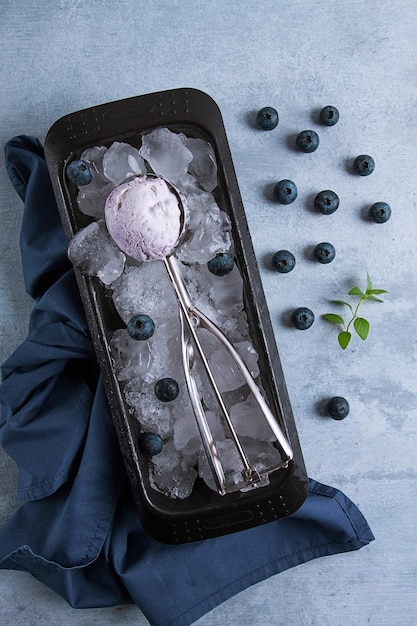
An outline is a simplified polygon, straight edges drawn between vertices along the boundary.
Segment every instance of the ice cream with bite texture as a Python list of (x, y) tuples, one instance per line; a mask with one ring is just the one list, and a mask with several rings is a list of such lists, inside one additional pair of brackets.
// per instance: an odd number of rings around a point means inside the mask
[(110, 193), (105, 205), (105, 219), (107, 228), (112, 238), (121, 250), (134, 259), (140, 261), (149, 261), (162, 259), (172, 252), (181, 237), (184, 228), (185, 216), (182, 202), (171, 186), (163, 179), (155, 176), (141, 175), (123, 182)]

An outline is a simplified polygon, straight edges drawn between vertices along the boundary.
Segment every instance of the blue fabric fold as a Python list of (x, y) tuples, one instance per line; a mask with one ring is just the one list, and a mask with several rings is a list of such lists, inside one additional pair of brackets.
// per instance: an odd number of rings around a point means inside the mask
[(66, 254), (67, 247), (53, 194), (41, 144), (36, 138), (21, 136), (10, 140), (5, 148), (7, 170), (16, 190), (25, 203), (21, 235), (21, 252), (26, 288), (35, 301), (30, 320), (27, 338), (2, 367), (0, 435), (1, 444), (19, 466), (18, 495), (23, 504), (0, 529), (0, 567), (30, 572), (76, 608), (103, 607), (135, 602), (153, 626), (187, 626), (228, 598), (259, 581), (314, 558), (359, 549), (375, 538), (359, 509), (339, 490), (310, 479), (307, 499), (300, 509), (290, 517), (234, 534), (179, 546), (164, 545), (149, 537), (143, 529), (130, 491), (74, 275)]

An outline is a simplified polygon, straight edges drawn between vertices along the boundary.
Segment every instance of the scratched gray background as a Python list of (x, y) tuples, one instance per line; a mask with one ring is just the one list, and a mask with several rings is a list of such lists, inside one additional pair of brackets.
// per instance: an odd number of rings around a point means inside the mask
[[(414, 0), (254, 1), (137, 0), (133, 1), (0, 0), (0, 130), (2, 144), (16, 134), (33, 134), (43, 139), (50, 125), (66, 113), (111, 100), (177, 87), (194, 87), (208, 92), (221, 108), (248, 218), (309, 475), (340, 488), (360, 506), (377, 539), (362, 551), (319, 559), (272, 578), (238, 595), (199, 620), (198, 626), (248, 625), (395, 626), (415, 624), (417, 556), (416, 456), (417, 442), (416, 188), (417, 12)], [(25, 573), (0, 571), (0, 624), (146, 625), (147, 621), (135, 605), (99, 610), (73, 611), (64, 601)], [(0, 357), (2, 362), (25, 337), (31, 302), (24, 290), (17, 246), (22, 206), (7, 177), (2, 154), (0, 168)], [(363, 285), (368, 270), (377, 286), (390, 290), (384, 304), (371, 303), (363, 312), (373, 324), (366, 343), (356, 338), (345, 353), (338, 348), (335, 330), (319, 320), (304, 334), (285, 324), (286, 313), (295, 306), (310, 306), (318, 317), (329, 309), (328, 298), (339, 298), (357, 282)], [(15, 465), (0, 451), (0, 519), (5, 520), (15, 508)], [(296, 180), (300, 191), (296, 204), (284, 208), (272, 203), (267, 193), (274, 181), (287, 177)], [(319, 399), (336, 394), (348, 397), (352, 414), (342, 423), (318, 415)], [(310, 211), (311, 198), (322, 188), (335, 188), (341, 197), (341, 208), (329, 218)], [(288, 144), (295, 133), (310, 126), (319, 130), (322, 144), (314, 155), (295, 153)], [(250, 114), (267, 104), (278, 107), (282, 122), (271, 134), (253, 129)], [(273, 251), (283, 247), (293, 251), (299, 263), (287, 277), (273, 273), (267, 264)], [(378, 199), (392, 204), (393, 217), (386, 225), (374, 225), (363, 219), (364, 208)], [(378, 167), (368, 179), (351, 176), (346, 164), (363, 151), (374, 156)], [(330, 266), (320, 266), (309, 259), (310, 246), (327, 239), (337, 247), (337, 258)], [(336, 104), (342, 116), (338, 125), (328, 130), (316, 126), (314, 113), (326, 104)]]

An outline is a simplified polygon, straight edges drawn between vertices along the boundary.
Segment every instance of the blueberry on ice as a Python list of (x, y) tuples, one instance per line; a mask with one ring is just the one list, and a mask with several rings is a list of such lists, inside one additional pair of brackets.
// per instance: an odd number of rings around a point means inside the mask
[(315, 131), (311, 130), (304, 130), (299, 133), (296, 138), (296, 144), (299, 149), (303, 152), (307, 153), (311, 153), (318, 149), (319, 143), (319, 136)]
[(218, 254), (209, 261), (208, 260), (207, 267), (211, 273), (217, 276), (224, 276), (228, 274), (233, 270), (234, 264), (234, 260), (229, 254), (225, 253), (218, 253)]
[(322, 242), (317, 245), (314, 249), (313, 253), (316, 260), (323, 264), (331, 263), (335, 257), (335, 250), (334, 246), (330, 243), (326, 242)]
[(140, 435), (139, 440), (139, 446), (142, 452), (153, 456), (158, 454), (162, 451), (163, 445), (163, 440), (159, 435), (155, 433), (151, 433), (147, 432)]
[(274, 194), (278, 201), (282, 204), (287, 205), (293, 203), (297, 197), (298, 192), (297, 188), (295, 184), (292, 180), (287, 179), (283, 179), (275, 184), (274, 189)]
[(370, 207), (369, 212), (369, 216), (374, 222), (379, 224), (387, 222), (390, 218), (391, 214), (391, 207), (387, 203), (383, 202), (376, 202)]
[(85, 160), (79, 159), (80, 160), (75, 160), (70, 163), (69, 164), (66, 169), (66, 173), (69, 180), (78, 186), (83, 186), (89, 184), (92, 180), (92, 174), (89, 165)]
[(323, 108), (320, 112), (319, 116), (321, 123), (327, 126), (333, 126), (338, 122), (339, 118), (339, 112), (337, 108), (333, 106), (329, 105)]
[(353, 165), (353, 169), (355, 173), (361, 176), (368, 176), (373, 172), (375, 168), (375, 164), (374, 160), (371, 156), (367, 155), (360, 155), (355, 158)]
[(149, 339), (154, 334), (155, 326), (153, 321), (151, 317), (145, 314), (139, 314), (132, 317), (129, 321), (127, 325), (127, 329), (129, 334), (132, 339), (143, 341)]
[(348, 401), (344, 398), (339, 396), (334, 396), (336, 397), (331, 398), (328, 404), (328, 410), (329, 414), (333, 419), (338, 420), (342, 420), (348, 415), (349, 411), (349, 405)]
[(286, 273), (291, 272), (295, 265), (295, 259), (294, 255), (290, 252), (286, 250), (280, 250), (273, 254), (272, 261), (272, 265), (278, 272), (282, 273)]
[(154, 388), (155, 394), (158, 399), (163, 402), (168, 402), (172, 401), (176, 399), (179, 393), (179, 387), (177, 382), (171, 378), (167, 377), (161, 379), (157, 381)]
[(317, 194), (314, 200), (314, 204), (315, 208), (325, 215), (329, 215), (335, 212), (339, 205), (339, 199), (338, 195), (334, 192), (330, 190), (323, 190)]
[(279, 116), (277, 111), (272, 107), (263, 107), (257, 114), (256, 120), (259, 127), (265, 130), (271, 130), (275, 128), (278, 124), (279, 120)]
[(291, 319), (293, 324), (296, 328), (300, 330), (304, 330), (310, 328), (313, 323), (315, 318), (313, 312), (308, 308), (304, 307), (300, 307), (292, 312)]

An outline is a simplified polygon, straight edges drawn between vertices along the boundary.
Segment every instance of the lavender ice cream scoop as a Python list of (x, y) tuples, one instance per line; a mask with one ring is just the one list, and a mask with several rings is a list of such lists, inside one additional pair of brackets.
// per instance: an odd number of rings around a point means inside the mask
[(131, 257), (139, 261), (161, 260), (171, 253), (176, 246), (183, 232), (185, 219), (184, 208), (182, 202), (171, 186), (163, 179), (155, 176), (142, 175), (130, 179), (121, 184), (112, 191), (108, 197), (105, 206), (105, 219), (107, 228), (112, 238), (121, 250)]

